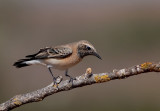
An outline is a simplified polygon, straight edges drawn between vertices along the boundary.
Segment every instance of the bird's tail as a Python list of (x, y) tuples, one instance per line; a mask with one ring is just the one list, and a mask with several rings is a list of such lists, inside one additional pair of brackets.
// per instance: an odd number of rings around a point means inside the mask
[(31, 59), (21, 59), (19, 60), (12, 65), (15, 66), (17, 68), (19, 68), (31, 65), (31, 64), (26, 63), (29, 61), (31, 61)]
[(19, 60), (12, 65), (18, 68), (19, 68), (32, 65), (35, 64), (41, 64), (41, 61), (40, 60), (30, 59), (21, 59)]

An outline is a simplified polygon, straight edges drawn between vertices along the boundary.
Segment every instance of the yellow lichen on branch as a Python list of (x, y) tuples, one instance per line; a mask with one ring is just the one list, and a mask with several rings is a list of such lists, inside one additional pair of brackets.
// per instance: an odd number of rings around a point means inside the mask
[(19, 105), (18, 106), (22, 104), (22, 102), (21, 102), (16, 98), (13, 99), (15, 105)]
[(105, 82), (110, 80), (109, 76), (107, 75), (96, 75), (94, 78), (97, 83)]
[(96, 83), (100, 83), (118, 79), (130, 77), (134, 75), (150, 72), (160, 72), (160, 61), (159, 63), (145, 62), (145, 63), (138, 65), (133, 66), (129, 68), (125, 68), (118, 70), (113, 70), (113, 72), (109, 73), (105, 73), (93, 74), (91, 68), (87, 68), (86, 72), (83, 75), (76, 77), (76, 81), (75, 79), (72, 85), (68, 82), (70, 80), (62, 81), (63, 80), (62, 76), (59, 76), (56, 81), (58, 87), (52, 87), (55, 85), (52, 83), (45, 87), (29, 93), (18, 95), (1, 104), (0, 105), (0, 111), (7, 111), (28, 103), (41, 101), (42, 100), (46, 97), (53, 94), (63, 91), (65, 91), (80, 87), (93, 84)]
[(141, 68), (145, 69), (149, 68), (152, 64), (151, 62), (147, 62), (145, 63), (144, 63), (140, 65), (141, 67)]

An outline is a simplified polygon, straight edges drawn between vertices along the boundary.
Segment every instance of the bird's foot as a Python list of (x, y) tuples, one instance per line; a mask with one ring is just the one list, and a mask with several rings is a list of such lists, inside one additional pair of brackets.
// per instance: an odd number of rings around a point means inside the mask
[(62, 76), (57, 76), (56, 79), (56, 83), (59, 84), (60, 84), (63, 79)]
[(58, 85), (56, 81), (56, 77), (54, 77), (53, 80), (53, 87), (59, 88), (58, 87)]
[(75, 78), (70, 77), (69, 83), (72, 83), (72, 87), (73, 85), (73, 81), (77, 79)]
[(57, 88), (58, 88), (58, 84), (63, 80), (62, 76), (56, 76), (58, 77), (54, 77), (53, 80), (53, 86)]

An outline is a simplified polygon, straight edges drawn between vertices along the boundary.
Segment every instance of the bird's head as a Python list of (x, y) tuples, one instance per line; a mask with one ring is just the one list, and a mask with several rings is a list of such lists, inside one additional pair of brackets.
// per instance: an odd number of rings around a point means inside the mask
[(98, 57), (100, 59), (102, 59), (99, 54), (98, 54), (96, 50), (92, 44), (85, 40), (81, 40), (83, 41), (79, 41), (78, 44), (78, 53), (81, 58), (86, 57), (84, 56), (92, 55)]

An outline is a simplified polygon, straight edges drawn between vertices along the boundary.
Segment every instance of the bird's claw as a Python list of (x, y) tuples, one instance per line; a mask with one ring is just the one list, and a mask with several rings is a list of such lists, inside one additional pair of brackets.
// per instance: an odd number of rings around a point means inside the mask
[(53, 80), (53, 86), (57, 88), (58, 88), (58, 85), (56, 81), (56, 77), (54, 77)]
[(62, 80), (63, 79), (62, 76), (56, 76), (58, 77), (54, 77), (53, 80), (53, 86), (57, 87), (58, 89), (58, 85)]
[(71, 81), (73, 87), (73, 81), (77, 79), (75, 78), (70, 77), (69, 84)]

